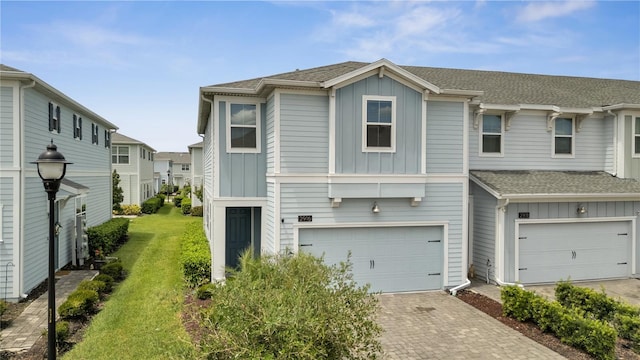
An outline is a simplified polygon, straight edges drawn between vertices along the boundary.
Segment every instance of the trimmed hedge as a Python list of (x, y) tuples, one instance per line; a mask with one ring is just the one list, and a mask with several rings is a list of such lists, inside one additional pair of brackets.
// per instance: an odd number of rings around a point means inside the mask
[(160, 198), (160, 207), (164, 206), (166, 197), (166, 195), (161, 193), (157, 193), (159, 194), (156, 194), (156, 196), (159, 200)]
[(141, 213), (141, 208), (139, 205), (135, 204), (130, 204), (126, 205), (122, 205), (121, 208), (121, 213), (124, 215), (140, 215)]
[(173, 203), (175, 207), (181, 207), (181, 204), (183, 200), (183, 197), (180, 195), (175, 195), (173, 199)]
[(109, 276), (116, 281), (119, 281), (124, 279), (124, 273), (122, 263), (119, 261), (114, 261), (116, 262), (111, 262), (104, 265), (100, 268), (100, 274), (107, 275)]
[(99, 275), (95, 276), (93, 280), (103, 282), (105, 285), (105, 292), (109, 293), (110, 292), (111, 292), (113, 288), (114, 278), (106, 274), (97, 274)]
[(162, 207), (161, 203), (163, 203), (161, 199), (157, 197), (153, 197), (143, 202), (141, 211), (145, 214), (151, 214), (155, 213)]
[(196, 206), (191, 208), (191, 216), (202, 217), (203, 217), (203, 206)]
[(67, 300), (57, 309), (62, 319), (85, 318), (96, 311), (95, 306), (99, 300), (99, 296), (97, 292), (93, 290), (76, 290), (68, 296)]
[(99, 294), (105, 294), (109, 291), (107, 291), (107, 286), (105, 282), (97, 280), (84, 280), (78, 285), (77, 289), (80, 290), (91, 290), (95, 291)]
[(201, 223), (197, 222), (188, 225), (182, 236), (181, 243), (181, 250), (180, 261), (185, 281), (187, 285), (193, 288), (197, 287), (210, 281), (211, 273), (211, 255), (209, 245)]
[(212, 298), (213, 295), (215, 290), (216, 284), (210, 283), (209, 283), (199, 286), (196, 291), (196, 295), (198, 299), (203, 300)]
[(70, 335), (70, 325), (68, 321), (58, 321), (55, 325), (56, 339), (56, 343), (58, 347), (60, 347), (64, 345), (68, 339)]
[(129, 219), (125, 218), (114, 218), (98, 226), (88, 228), (87, 230), (89, 245), (89, 250), (91, 254), (95, 254), (97, 249), (100, 253), (109, 254), (115, 251), (126, 239), (129, 223)]
[(551, 302), (536, 294), (516, 286), (507, 286), (502, 288), (501, 293), (504, 314), (522, 321), (533, 321), (544, 331), (552, 332), (564, 343), (584, 350), (598, 359), (614, 359), (616, 342), (618, 335), (617, 331), (602, 320), (594, 319), (585, 316), (585, 312), (579, 309), (563, 307), (559, 302)]
[(181, 203), (181, 210), (183, 215), (186, 215), (190, 214), (191, 210), (191, 199), (187, 198), (184, 198)]

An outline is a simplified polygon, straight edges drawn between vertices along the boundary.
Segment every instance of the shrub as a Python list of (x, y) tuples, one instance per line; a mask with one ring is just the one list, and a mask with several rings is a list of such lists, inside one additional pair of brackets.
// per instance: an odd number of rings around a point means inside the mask
[(181, 207), (182, 213), (183, 215), (187, 215), (190, 214), (191, 210), (191, 199), (187, 198), (184, 198), (181, 203)]
[(116, 262), (111, 262), (104, 265), (100, 268), (100, 274), (108, 275), (109, 276), (116, 281), (120, 281), (120, 280), (124, 279), (124, 273), (122, 263), (119, 261), (114, 261)]
[(196, 206), (191, 208), (191, 216), (203, 217), (203, 206)]
[(614, 317), (613, 323), (615, 327), (618, 332), (620, 337), (631, 340), (633, 340), (633, 336), (640, 332), (640, 317), (634, 317), (617, 313), (616, 313)]
[(151, 198), (146, 200), (142, 205), (141, 212), (147, 214), (151, 214), (156, 213), (161, 206), (161, 200), (157, 197), (153, 197)]
[(55, 325), (56, 339), (56, 343), (58, 347), (60, 347), (65, 344), (68, 339), (70, 335), (70, 326), (68, 321), (58, 321)]
[(8, 308), (8, 305), (4, 300), (0, 300), (0, 315), (1, 317)]
[(89, 244), (89, 250), (91, 254), (95, 254), (97, 249), (101, 253), (109, 254), (116, 250), (119, 245), (126, 241), (129, 223), (129, 219), (123, 218), (114, 218), (98, 226), (88, 228), (87, 232)]
[(203, 300), (212, 298), (216, 284), (208, 283), (197, 288), (196, 293), (197, 298)]
[(105, 285), (105, 292), (108, 293), (112, 291), (113, 288), (114, 278), (106, 274), (97, 274), (99, 275), (95, 276), (93, 280), (103, 282)]
[(61, 318), (65, 319), (82, 318), (86, 317), (95, 311), (95, 304), (99, 301), (99, 296), (97, 292), (92, 290), (76, 290), (68, 296), (67, 300), (60, 306), (58, 310)]
[(617, 302), (606, 295), (604, 291), (598, 292), (592, 289), (574, 286), (569, 281), (563, 281), (556, 284), (555, 293), (556, 298), (564, 307), (581, 309), (588, 313), (597, 319), (607, 321), (612, 321), (617, 308)]
[(135, 204), (130, 204), (128, 205), (123, 205), (121, 206), (122, 210), (122, 214), (127, 215), (140, 215), (141, 213), (141, 208), (139, 205)]
[(157, 193), (159, 194), (156, 194), (156, 196), (159, 200), (160, 198), (160, 207), (164, 206), (165, 201), (166, 197), (166, 195), (161, 193)]
[(378, 301), (375, 295), (368, 293), (369, 286), (358, 287), (352, 278), (350, 262), (327, 267), (321, 259), (302, 253), (284, 257), (266, 256), (254, 259), (249, 251), (240, 258), (240, 270), (231, 270), (231, 276), (224, 285), (216, 283), (212, 290), (212, 304), (204, 313), (207, 330), (202, 343), (204, 353), (207, 358), (224, 359), (374, 359), (380, 357), (381, 347), (378, 337), (382, 330), (375, 320)]
[(517, 286), (507, 286), (502, 288), (501, 293), (501, 298), (503, 302), (503, 312), (505, 316), (511, 317), (523, 322), (531, 320), (533, 316), (531, 304), (535, 294)]
[(91, 290), (95, 291), (99, 294), (105, 294), (106, 292), (107, 286), (104, 282), (97, 280), (93, 279), (95, 280), (85, 280), (80, 283), (77, 288), (79, 290)]
[(185, 281), (189, 287), (197, 287), (208, 282), (211, 276), (211, 255), (208, 241), (202, 227), (202, 222), (189, 224), (182, 236), (181, 243), (181, 253), (180, 260)]
[(182, 204), (183, 197), (179, 195), (175, 195), (177, 196), (174, 196), (173, 201), (175, 207), (181, 207), (181, 202)]

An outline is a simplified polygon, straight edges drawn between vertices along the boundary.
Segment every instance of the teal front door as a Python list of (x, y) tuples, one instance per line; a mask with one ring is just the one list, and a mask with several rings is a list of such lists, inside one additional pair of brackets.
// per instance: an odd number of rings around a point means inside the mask
[(248, 207), (244, 208), (226, 208), (226, 228), (225, 261), (227, 267), (237, 268), (239, 263), (238, 259), (242, 252), (251, 246), (252, 241), (252, 208)]

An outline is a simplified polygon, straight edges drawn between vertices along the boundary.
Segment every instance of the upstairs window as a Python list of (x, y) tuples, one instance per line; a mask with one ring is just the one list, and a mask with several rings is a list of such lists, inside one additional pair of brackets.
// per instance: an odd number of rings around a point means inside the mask
[(636, 117), (634, 123), (634, 155), (639, 156), (640, 156), (640, 117)]
[(503, 154), (503, 136), (504, 130), (503, 117), (500, 115), (483, 115), (482, 119), (481, 136), (481, 155), (499, 156)]
[(60, 133), (61, 129), (60, 118), (61, 120), (61, 111), (60, 106), (54, 103), (50, 102), (49, 103), (49, 131)]
[(77, 139), (82, 140), (82, 118), (75, 114), (74, 113), (73, 118), (74, 138)]
[(260, 126), (259, 121), (260, 117), (258, 104), (249, 104), (227, 103), (227, 152), (252, 152), (256, 153), (260, 152)]
[(129, 164), (129, 147), (127, 146), (113, 146), (112, 149), (112, 164)]
[(99, 138), (98, 132), (99, 133), (98, 129), (98, 125), (92, 123), (92, 144), (98, 144)]
[(190, 164), (182, 164), (182, 171), (189, 171), (190, 169)]
[(368, 152), (395, 152), (395, 96), (363, 96), (363, 151)]
[(111, 132), (108, 130), (104, 130), (104, 134), (105, 148), (109, 148), (111, 144)]
[(556, 118), (554, 126), (553, 143), (553, 154), (560, 157), (565, 156), (572, 156), (574, 153), (574, 123), (572, 118)]

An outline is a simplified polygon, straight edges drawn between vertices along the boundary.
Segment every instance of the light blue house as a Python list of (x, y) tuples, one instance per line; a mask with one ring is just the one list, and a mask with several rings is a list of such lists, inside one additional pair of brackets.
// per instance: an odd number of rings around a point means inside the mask
[(203, 141), (196, 143), (188, 146), (190, 157), (190, 167), (191, 175), (190, 173), (191, 185), (191, 194), (192, 206), (202, 206), (202, 204), (195, 194), (196, 188), (199, 188), (203, 186)]
[(204, 137), (205, 228), (212, 246), (214, 280), (225, 278), (225, 266), (235, 266), (241, 250), (251, 246), (258, 253), (282, 253), (303, 251), (325, 256), (326, 262), (333, 263), (345, 260), (351, 251), (355, 279), (362, 283), (371, 283), (373, 291), (395, 292), (451, 288), (465, 283), (468, 263), (468, 174), (467, 143), (470, 101), (482, 92), (444, 89), (386, 60), (368, 64), (351, 62), (257, 79), (201, 88), (198, 130)]
[(154, 187), (154, 158), (155, 149), (140, 141), (118, 133), (112, 133), (111, 157), (112, 167), (120, 177), (120, 186), (123, 191), (123, 198), (122, 205), (126, 205), (133, 204), (141, 206), (146, 200), (156, 195)]
[(0, 298), (15, 300), (28, 293), (48, 277), (48, 200), (34, 162), (52, 140), (63, 155), (73, 164), (69, 165), (55, 204), (56, 236), (56, 269), (71, 263), (82, 262), (87, 255), (88, 245), (82, 242), (82, 227), (100, 225), (111, 218), (111, 160), (110, 137), (116, 126), (54, 88), (34, 75), (0, 64)]

